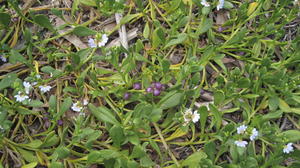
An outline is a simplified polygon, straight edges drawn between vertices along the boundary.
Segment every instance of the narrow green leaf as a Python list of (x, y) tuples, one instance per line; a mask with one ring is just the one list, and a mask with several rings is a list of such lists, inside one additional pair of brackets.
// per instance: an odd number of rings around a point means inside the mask
[(10, 74), (6, 74), (4, 78), (0, 81), (0, 91), (12, 85), (17, 78), (17, 74), (13, 73), (8, 73)]
[(289, 131), (285, 131), (279, 134), (280, 137), (288, 139), (290, 142), (296, 142), (300, 140), (300, 131), (298, 130), (287, 130)]
[(108, 122), (108, 123), (116, 125), (120, 125), (120, 124), (115, 118), (111, 111), (105, 107), (101, 106), (103, 107), (98, 107), (98, 108), (93, 105), (94, 104), (89, 104), (88, 106), (94, 116), (99, 120), (104, 122)]
[(179, 34), (176, 38), (169, 41), (164, 48), (165, 49), (171, 46), (183, 43), (184, 42), (187, 40), (188, 36), (186, 33), (183, 33)]
[(35, 23), (41, 26), (41, 27), (49, 29), (50, 31), (54, 31), (54, 29), (51, 23), (50, 22), (50, 21), (47, 16), (46, 16), (42, 14), (37, 14), (39, 15), (35, 15), (33, 19)]
[(163, 97), (159, 103), (157, 103), (161, 106), (159, 107), (164, 110), (164, 109), (168, 109), (172, 107), (176, 106), (180, 103), (183, 96), (183, 93), (172, 92)]
[(74, 28), (73, 33), (78, 36), (86, 36), (95, 35), (97, 32), (93, 30), (83, 26), (78, 26)]

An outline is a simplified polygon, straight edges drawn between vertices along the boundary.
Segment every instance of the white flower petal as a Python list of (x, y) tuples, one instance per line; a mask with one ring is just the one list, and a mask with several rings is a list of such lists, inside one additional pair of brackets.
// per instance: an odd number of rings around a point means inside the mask
[(81, 111), (83, 107), (82, 108), (79, 104), (79, 102), (76, 102), (75, 104), (74, 102), (71, 108), (73, 111), (80, 112)]
[(237, 146), (242, 147), (247, 147), (245, 146), (249, 143), (246, 141), (239, 140), (234, 142)]
[(251, 142), (252, 141), (256, 139), (258, 135), (258, 130), (257, 132), (256, 128), (253, 128), (252, 133), (250, 137)]
[(205, 0), (202, 0), (201, 3), (203, 6), (208, 7), (211, 5)]
[(219, 10), (223, 8), (224, 6), (224, 0), (219, 0), (219, 4), (217, 6), (217, 10)]
[(90, 38), (89, 37), (88, 44), (91, 48), (96, 48), (97, 46), (94, 39)]
[(289, 143), (284, 147), (283, 152), (287, 154), (294, 151), (293, 144), (291, 143)]
[(41, 85), (43, 86), (39, 86), (39, 90), (40, 89), (42, 93), (46, 93), (46, 92), (50, 91), (51, 87), (52, 86), (45, 85)]
[(199, 115), (197, 111), (194, 111), (193, 115), (192, 116), (192, 120), (194, 123), (198, 122), (200, 118), (200, 113)]
[(237, 128), (237, 133), (240, 134), (244, 134), (245, 130), (246, 132), (247, 126), (243, 125), (242, 125), (238, 127)]

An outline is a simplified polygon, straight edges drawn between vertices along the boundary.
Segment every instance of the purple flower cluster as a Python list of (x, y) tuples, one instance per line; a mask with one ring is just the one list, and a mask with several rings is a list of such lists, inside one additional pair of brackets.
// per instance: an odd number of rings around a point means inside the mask
[(147, 93), (151, 93), (155, 96), (159, 96), (161, 94), (161, 90), (162, 92), (165, 88), (165, 85), (164, 85), (159, 82), (152, 82), (150, 88), (149, 86), (146, 90)]

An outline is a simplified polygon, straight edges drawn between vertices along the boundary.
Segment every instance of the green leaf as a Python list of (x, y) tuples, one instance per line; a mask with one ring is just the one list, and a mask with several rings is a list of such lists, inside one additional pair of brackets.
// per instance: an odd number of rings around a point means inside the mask
[(232, 9), (234, 6), (231, 2), (227, 1), (224, 1), (224, 8), (227, 9)]
[(198, 111), (199, 111), (200, 117), (200, 121), (201, 133), (203, 134), (205, 130), (206, 122), (208, 115), (208, 111), (206, 106), (201, 106)]
[(289, 140), (289, 142), (296, 142), (300, 140), (300, 131), (296, 130), (287, 130), (289, 131), (285, 131), (279, 134), (280, 137), (285, 138)]
[(40, 147), (42, 145), (42, 141), (40, 140), (34, 140), (30, 142), (31, 143), (25, 144), (23, 145), (26, 146), (30, 148), (36, 149)]
[(268, 105), (270, 110), (273, 111), (277, 109), (279, 105), (279, 98), (275, 96), (271, 97), (270, 97), (268, 101)]
[(33, 107), (41, 107), (44, 103), (39, 100), (33, 100), (29, 102), (28, 106)]
[(51, 168), (64, 168), (63, 164), (60, 162), (51, 162), (50, 167)]
[(85, 5), (88, 6), (97, 7), (96, 1), (94, 0), (79, 0), (80, 3)]
[(27, 150), (26, 150), (22, 148), (16, 147), (17, 150), (21, 155), (24, 159), (25, 160), (28, 162), (35, 162), (37, 161), (37, 157), (35, 156), (34, 152)]
[(161, 28), (159, 27), (155, 29), (153, 33), (152, 42), (152, 44), (153, 48), (156, 48), (162, 44), (164, 38), (164, 34)]
[(209, 104), (209, 106), (211, 110), (213, 117), (212, 123), (215, 127), (216, 125), (217, 130), (221, 127), (222, 119), (222, 114), (213, 104)]
[(49, 108), (50, 112), (52, 109), (54, 113), (55, 112), (57, 107), (57, 103), (56, 96), (55, 95), (51, 95), (49, 101)]
[(215, 145), (214, 141), (213, 141), (206, 143), (204, 146), (204, 152), (209, 156), (207, 157), (211, 160), (214, 160), (215, 159), (216, 151), (216, 143)]
[(58, 159), (62, 159), (67, 158), (70, 154), (70, 152), (68, 148), (64, 147), (58, 147), (57, 149), (56, 147), (55, 153), (57, 154), (58, 158)]
[(160, 120), (162, 113), (162, 109), (158, 108), (153, 108), (151, 113), (150, 116), (150, 121), (152, 122), (156, 122)]
[(279, 108), (284, 112), (291, 112), (292, 111), (290, 107), (284, 100), (280, 99), (279, 100)]
[(124, 17), (120, 20), (120, 25), (125, 24), (129, 22), (133, 19), (141, 15), (140, 13), (135, 13), (137, 14), (129, 14)]
[(0, 81), (0, 91), (10, 86), (14, 83), (17, 78), (17, 74), (15, 73), (8, 73), (10, 74), (6, 74), (4, 78)]
[(78, 26), (74, 28), (73, 33), (78, 36), (86, 36), (95, 35), (97, 32), (86, 27), (82, 26)]
[(221, 104), (225, 99), (225, 96), (223, 91), (220, 90), (214, 93), (214, 103), (217, 105)]
[(232, 34), (234, 35), (224, 43), (228, 44), (226, 45), (230, 45), (235, 44), (240, 42), (244, 39), (244, 35), (245, 36), (247, 32), (247, 28), (243, 27), (245, 28), (242, 28), (239, 32), (238, 30)]
[(120, 147), (120, 145), (124, 142), (126, 138), (124, 134), (123, 128), (119, 126), (115, 126), (117, 125), (113, 126), (109, 131), (109, 134), (113, 141), (113, 145), (119, 147)]
[(56, 121), (57, 120), (71, 107), (72, 103), (72, 99), (73, 98), (69, 97), (65, 99), (61, 106), (60, 110), (57, 114), (57, 116), (55, 116)]
[(246, 88), (250, 87), (250, 80), (247, 78), (242, 78), (238, 80), (237, 83), (239, 88)]
[(55, 134), (55, 131), (53, 131), (49, 133), (48, 132), (47, 136), (44, 141), (42, 145), (41, 144), (41, 148), (50, 147), (55, 145), (58, 144), (59, 140), (58, 136)]
[(144, 28), (143, 33), (144, 38), (148, 39), (149, 38), (150, 30), (149, 23), (147, 22)]
[(145, 156), (141, 158), (140, 161), (141, 166), (146, 167), (151, 167), (155, 165), (155, 163), (147, 156)]
[(182, 162), (181, 166), (196, 167), (198, 166), (202, 159), (208, 158), (207, 157), (207, 156), (204, 152), (200, 151), (196, 152), (191, 155), (186, 159)]
[(157, 103), (161, 106), (160, 107), (162, 110), (171, 108), (172, 107), (176, 106), (181, 102), (183, 95), (183, 93), (171, 92), (169, 93), (163, 97), (159, 103)]
[(281, 117), (283, 113), (281, 110), (279, 110), (274, 112), (270, 112), (267, 114), (262, 116), (262, 119), (265, 120), (276, 119)]
[(198, 36), (206, 32), (211, 28), (213, 24), (213, 20), (208, 18), (203, 18), (200, 23), (196, 31), (197, 36)]
[(183, 33), (179, 34), (176, 38), (169, 41), (164, 48), (165, 49), (171, 46), (183, 43), (184, 42), (187, 40), (188, 36), (186, 33)]
[(42, 14), (37, 14), (39, 15), (35, 15), (33, 19), (34, 22), (42, 27), (49, 29), (50, 31), (54, 31), (54, 29), (51, 23), (50, 22), (50, 21), (47, 16), (46, 16)]
[(110, 110), (105, 107), (102, 106), (97, 108), (92, 104), (89, 104), (88, 106), (91, 111), (92, 114), (99, 120), (105, 122), (107, 122), (114, 125), (120, 125), (120, 124), (115, 118), (115, 117)]
[(0, 18), (0, 24), (1, 24), (6, 27), (8, 27), (11, 20), (11, 16), (9, 14), (1, 12), (0, 15), (1, 20)]
[(34, 162), (27, 164), (21, 167), (22, 168), (35, 168), (36, 167), (38, 163), (37, 162)]
[(13, 49), (10, 51), (9, 62), (13, 64), (14, 64), (18, 62), (25, 63), (27, 63), (27, 60), (24, 58), (26, 57), (24, 57), (17, 51)]

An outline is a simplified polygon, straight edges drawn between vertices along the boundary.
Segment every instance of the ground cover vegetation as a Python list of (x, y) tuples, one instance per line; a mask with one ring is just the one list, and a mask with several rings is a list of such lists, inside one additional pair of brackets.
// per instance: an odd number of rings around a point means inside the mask
[(0, 0), (0, 167), (11, 168), (74, 168), (119, 167), (126, 168), (151, 167), (228, 168), (300, 168), (300, 162), (300, 18), (300, 1), (294, 0), (101, 0)]

